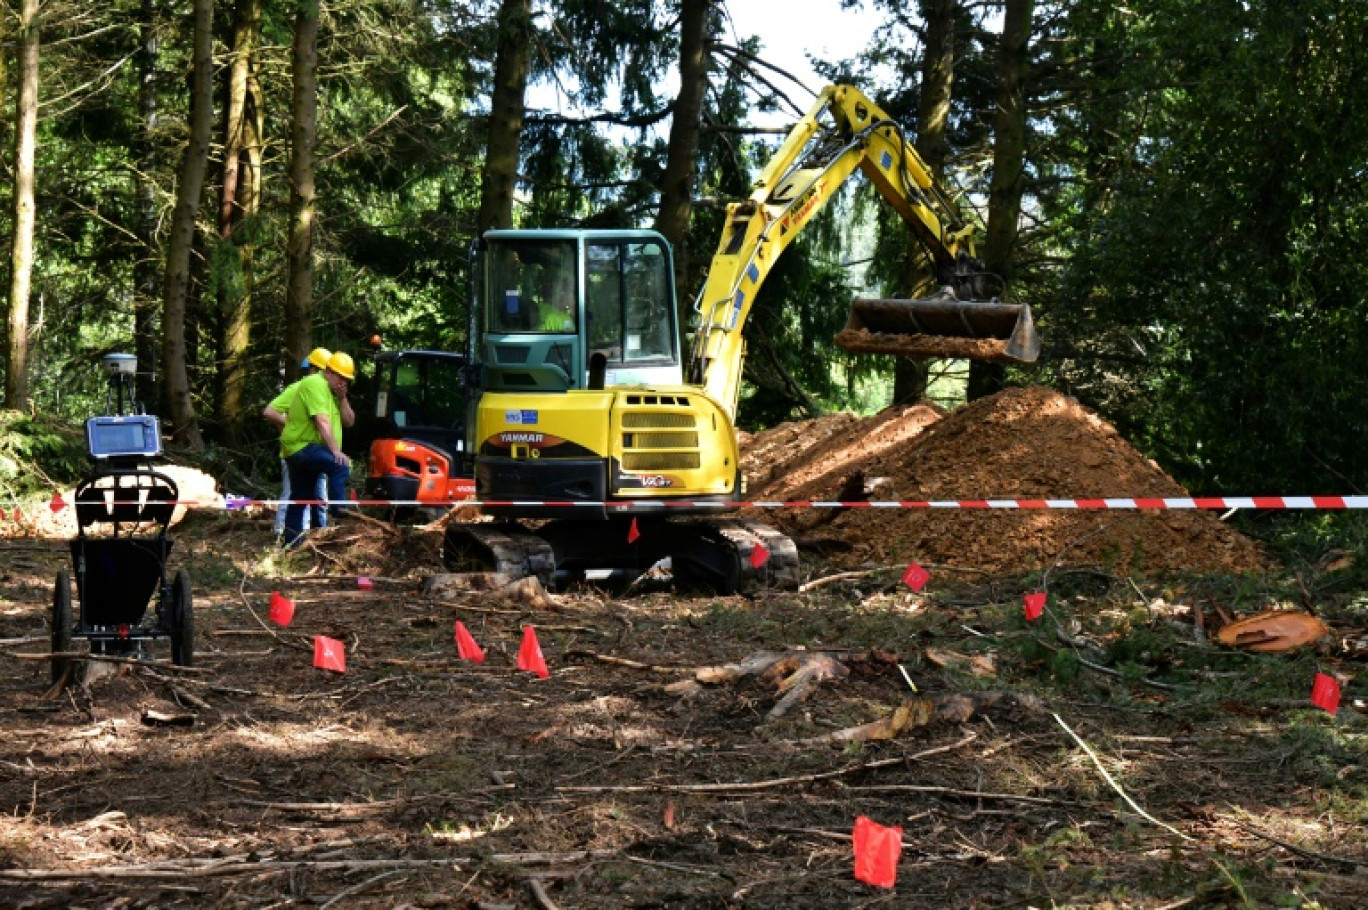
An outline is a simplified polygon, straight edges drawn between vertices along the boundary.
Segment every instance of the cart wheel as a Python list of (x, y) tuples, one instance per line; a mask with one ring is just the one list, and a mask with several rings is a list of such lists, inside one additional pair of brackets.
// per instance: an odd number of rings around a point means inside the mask
[[(57, 576), (54, 588), (51, 639), (51, 649), (53, 653), (71, 652), (72, 646), (73, 618), (70, 576), (68, 570), (60, 570)], [(53, 684), (59, 683), (67, 674), (72, 663), (71, 658), (59, 658), (51, 660), (51, 676)]]
[(191, 580), (187, 571), (182, 569), (177, 571), (173, 582), (171, 612), (171, 657), (173, 665), (182, 666), (193, 666), (194, 646), (194, 631)]

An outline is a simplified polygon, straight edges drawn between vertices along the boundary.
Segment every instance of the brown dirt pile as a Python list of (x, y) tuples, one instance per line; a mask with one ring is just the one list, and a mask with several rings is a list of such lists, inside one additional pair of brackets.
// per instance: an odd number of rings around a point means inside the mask
[[(1186, 497), (1187, 491), (1123, 439), (1111, 425), (1070, 398), (1043, 387), (1014, 388), (973, 403), (945, 417), (928, 405), (889, 409), (866, 420), (839, 414), (808, 422), (787, 424), (743, 439), (743, 468), (752, 481), (748, 498), (755, 500), (940, 500)], [(1179, 571), (1256, 572), (1268, 565), (1255, 543), (1223, 524), (1211, 513), (1195, 511), (1129, 511), (908, 509), (804, 510), (766, 511), (764, 517), (799, 540), (834, 539), (851, 549), (834, 557), (843, 565), (894, 564), (910, 560), (1013, 574), (1058, 565), (1097, 566), (1124, 573)]]

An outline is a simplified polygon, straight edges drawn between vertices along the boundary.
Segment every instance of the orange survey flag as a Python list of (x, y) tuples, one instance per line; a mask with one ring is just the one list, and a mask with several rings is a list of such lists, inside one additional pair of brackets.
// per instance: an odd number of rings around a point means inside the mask
[(540, 678), (546, 678), (550, 676), (532, 625), (523, 626), (523, 637), (517, 660), (518, 669), (534, 673)]
[(467, 660), (477, 663), (482, 663), (485, 658), (485, 654), (462, 622), (458, 620), (455, 623), (455, 640), (457, 645), (458, 657), (463, 660)]
[(864, 816), (859, 816), (855, 822), (853, 832), (855, 859), (854, 875), (859, 880), (878, 887), (891, 888), (895, 885), (897, 868), (901, 847), (902, 827), (885, 827)]
[(291, 623), (295, 609), (294, 601), (282, 595), (278, 591), (272, 593), (270, 603), (268, 616), (272, 621), (281, 626), (287, 626)]
[(911, 562), (908, 566), (902, 577), (903, 583), (916, 592), (920, 592), (929, 580), (930, 574), (925, 568), (915, 562)]
[(330, 670), (340, 673), (346, 673), (345, 648), (343, 642), (323, 636), (316, 636), (314, 640), (315, 644), (314, 666), (317, 668)]
[(1325, 710), (1333, 716), (1337, 713), (1341, 696), (1341, 691), (1338, 681), (1333, 677), (1327, 674), (1318, 672), (1314, 679), (1311, 699), (1314, 705)]

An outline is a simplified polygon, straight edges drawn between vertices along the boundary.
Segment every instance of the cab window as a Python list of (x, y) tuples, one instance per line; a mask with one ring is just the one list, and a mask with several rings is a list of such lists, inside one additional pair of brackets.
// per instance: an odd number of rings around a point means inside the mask
[(611, 363), (672, 360), (674, 355), (674, 315), (667, 255), (658, 241), (643, 242), (607, 242), (590, 244), (587, 249), (586, 292), (586, 313), (590, 353), (602, 353)]
[(461, 362), (454, 359), (442, 358), (401, 359), (395, 366), (393, 387), (390, 396), (390, 409), (393, 421), (400, 427), (411, 426), (457, 428), (463, 425), (465, 408), (464, 385)]
[(501, 241), (491, 246), (488, 261), (488, 282), (487, 322), (490, 331), (497, 333), (573, 334), (577, 330), (576, 293), (576, 243), (572, 240), (523, 240), (514, 242)]

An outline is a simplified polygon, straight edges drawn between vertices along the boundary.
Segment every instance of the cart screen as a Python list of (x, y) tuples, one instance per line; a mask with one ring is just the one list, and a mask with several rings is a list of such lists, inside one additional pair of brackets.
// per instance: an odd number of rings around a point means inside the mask
[(138, 457), (149, 458), (160, 456), (162, 451), (158, 420), (155, 416), (145, 415), (112, 417), (96, 417), (88, 419), (86, 423), (88, 450), (91, 457), (97, 459)]

